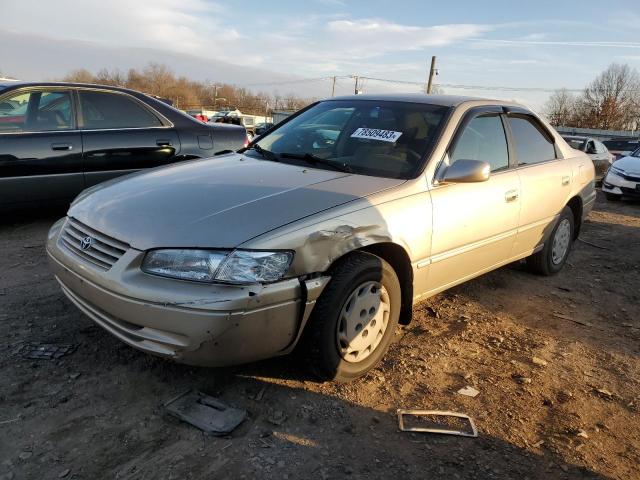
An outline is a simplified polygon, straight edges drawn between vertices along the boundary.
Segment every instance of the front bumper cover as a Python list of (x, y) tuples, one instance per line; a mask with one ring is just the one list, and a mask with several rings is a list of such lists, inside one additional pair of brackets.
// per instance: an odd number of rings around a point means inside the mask
[(222, 366), (243, 363), (288, 353), (294, 348), (317, 299), (328, 282), (330, 277), (323, 276), (302, 281), (296, 278), (265, 285), (239, 286), (196, 283), (157, 277), (143, 273), (139, 267), (145, 253), (131, 248), (107, 272), (97, 269), (59, 242), (59, 234), (64, 222), (60, 221), (52, 227), (47, 244), (51, 267), (66, 296), (82, 311), (99, 325), (130, 346), (152, 354), (170, 358), (181, 363), (205, 366)]
[(615, 175), (609, 172), (603, 180), (602, 190), (607, 193), (617, 195), (622, 195), (634, 197), (640, 197), (640, 191), (638, 188), (639, 182), (628, 180), (617, 175)]

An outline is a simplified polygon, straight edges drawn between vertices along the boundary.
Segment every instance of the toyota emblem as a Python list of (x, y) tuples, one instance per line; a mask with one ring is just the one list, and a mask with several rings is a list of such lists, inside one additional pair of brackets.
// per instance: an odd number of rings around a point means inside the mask
[(81, 240), (80, 245), (82, 250), (88, 250), (92, 245), (94, 241), (93, 237), (87, 236)]

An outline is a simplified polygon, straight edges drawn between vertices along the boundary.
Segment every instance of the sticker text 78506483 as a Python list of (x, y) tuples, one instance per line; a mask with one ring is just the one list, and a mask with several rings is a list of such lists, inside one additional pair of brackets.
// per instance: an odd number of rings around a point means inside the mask
[(397, 141), (403, 133), (401, 132), (393, 131), (360, 127), (351, 135), (351, 138), (356, 138), (376, 140), (392, 143)]

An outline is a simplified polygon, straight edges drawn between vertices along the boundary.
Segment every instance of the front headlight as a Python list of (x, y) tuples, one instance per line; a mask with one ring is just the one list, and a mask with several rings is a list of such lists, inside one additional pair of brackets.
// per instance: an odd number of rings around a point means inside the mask
[(205, 282), (219, 282), (245, 284), (278, 281), (286, 274), (293, 258), (293, 253), (288, 251), (280, 251), (276, 252), (262, 251), (235, 250), (231, 252), (227, 251), (180, 249), (163, 249), (147, 252), (141, 267), (144, 272), (157, 275), (186, 280)]

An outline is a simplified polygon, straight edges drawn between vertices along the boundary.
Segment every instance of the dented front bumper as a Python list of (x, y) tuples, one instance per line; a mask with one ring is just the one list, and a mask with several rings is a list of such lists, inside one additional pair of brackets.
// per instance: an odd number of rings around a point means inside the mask
[(267, 285), (240, 286), (196, 283), (157, 277), (143, 273), (140, 268), (144, 252), (130, 248), (124, 254), (112, 267), (105, 271), (96, 267), (68, 248), (58, 239), (63, 220), (53, 226), (49, 234), (47, 249), (52, 269), (64, 293), (77, 307), (98, 324), (124, 342), (140, 350), (192, 365), (219, 366), (243, 363), (288, 353), (293, 349), (318, 297), (328, 282), (329, 276), (305, 280), (294, 278)]

